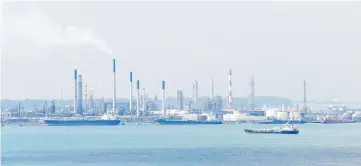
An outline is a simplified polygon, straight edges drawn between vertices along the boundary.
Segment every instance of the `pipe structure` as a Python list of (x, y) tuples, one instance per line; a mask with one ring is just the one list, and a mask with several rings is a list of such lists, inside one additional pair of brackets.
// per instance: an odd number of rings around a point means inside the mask
[(83, 112), (83, 91), (82, 87), (83, 89), (82, 80), (82, 75), (78, 75), (78, 108), (77, 112), (78, 114), (82, 114)]
[(229, 72), (229, 89), (228, 104), (228, 108), (232, 108), (232, 73), (230, 69)]
[(254, 98), (254, 91), (255, 85), (254, 78), (255, 77), (251, 76), (251, 89), (250, 104), (250, 109), (253, 111), (255, 109)]
[(166, 115), (165, 100), (165, 81), (162, 81), (162, 115), (165, 116)]
[(199, 91), (198, 87), (198, 83), (199, 82), (195, 81), (195, 108), (198, 109), (199, 109), (199, 92), (197, 91)]
[(77, 69), (75, 69), (74, 72), (74, 79), (75, 83), (74, 87), (75, 91), (74, 96), (74, 114), (78, 113), (77, 112), (77, 105), (78, 107), (77, 100), (77, 92), (78, 94), (77, 87)]
[(130, 90), (129, 105), (129, 110), (131, 114), (132, 110), (132, 106), (133, 92), (133, 86), (132, 79), (133, 81), (132, 76), (132, 72), (130, 72)]
[(87, 84), (85, 84), (84, 87), (85, 87), (84, 90), (84, 112), (88, 112), (88, 95)]
[(303, 105), (303, 113), (308, 113), (307, 102), (307, 97), (306, 84), (306, 80), (304, 80), (303, 85), (304, 94)]
[(147, 104), (146, 99), (146, 89), (143, 88), (142, 90), (143, 90), (142, 104), (142, 108), (143, 116), (145, 114), (146, 108), (146, 102)]
[(211, 85), (211, 99), (213, 102), (214, 98), (214, 81), (212, 78)]
[(140, 84), (138, 79), (137, 81), (137, 101), (136, 116), (139, 117), (140, 115), (140, 111), (139, 113), (140, 105), (140, 89), (139, 91)]
[(112, 112), (114, 116), (116, 112), (115, 108), (116, 98), (116, 66), (115, 59), (113, 59), (113, 95), (112, 108)]

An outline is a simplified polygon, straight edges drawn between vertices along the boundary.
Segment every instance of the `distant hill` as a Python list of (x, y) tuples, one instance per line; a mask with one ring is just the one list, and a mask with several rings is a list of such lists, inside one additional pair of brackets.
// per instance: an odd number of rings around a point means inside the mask
[[(13, 100), (3, 99), (1, 105), (2, 103), (2, 109), (6, 109), (13, 108), (17, 107), (19, 103), (26, 109), (32, 109), (39, 108), (37, 109), (43, 108), (46, 102), (46, 100), (36, 100), (32, 99), (20, 100)], [(266, 96), (257, 96), (254, 101), (256, 106), (262, 107), (264, 105), (275, 107), (278, 107), (283, 104), (288, 105), (292, 105), (293, 103), (291, 99), (286, 98), (282, 97)], [(233, 100), (233, 106), (236, 108), (243, 107), (247, 107), (248, 105), (248, 99), (244, 97), (234, 97)], [(55, 100), (55, 102), (56, 106), (60, 106), (73, 105), (73, 100)], [(167, 106), (168, 105), (173, 105), (177, 106), (178, 105), (177, 98), (175, 97), (170, 97), (166, 99)], [(188, 105), (188, 104), (191, 100), (191, 98), (184, 98), (184, 105)], [(101, 102), (101, 99), (94, 99), (95, 105), (99, 106)], [(200, 103), (206, 102), (205, 101), (209, 98), (207, 97), (200, 97)], [(128, 102), (128, 99), (122, 98), (121, 99), (117, 99), (117, 102)], [(226, 102), (226, 98), (223, 97), (223, 104), (225, 107), (227, 100)], [(161, 104), (161, 100), (158, 100), (154, 102), (157, 104)], [(108, 99), (105, 99), (105, 102), (109, 102), (112, 100)], [(50, 106), (50, 100), (47, 101), (48, 106)]]

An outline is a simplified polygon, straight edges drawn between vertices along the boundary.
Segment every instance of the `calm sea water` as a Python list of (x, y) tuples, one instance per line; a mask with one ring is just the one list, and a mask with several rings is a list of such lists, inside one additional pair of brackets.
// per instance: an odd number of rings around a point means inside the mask
[[(243, 129), (248, 127), (247, 123), (239, 125), (218, 125), (178, 126), (138, 125), (86, 127), (61, 127), (39, 126), (3, 126), (1, 135), (2, 165), (7, 166), (18, 166), (22, 165), (33, 166), (106, 166), (125, 165), (130, 166), (134, 165), (143, 166), (179, 165), (183, 166), (194, 165), (213, 165), (217, 166), (228, 165), (243, 165), (247, 166), (258, 165), (288, 165), (293, 166), (324, 165), (361, 166), (361, 124), (306, 124), (296, 126), (301, 130), (299, 135), (245, 135)], [(274, 125), (251, 125), (255, 128), (266, 128), (275, 127)]]

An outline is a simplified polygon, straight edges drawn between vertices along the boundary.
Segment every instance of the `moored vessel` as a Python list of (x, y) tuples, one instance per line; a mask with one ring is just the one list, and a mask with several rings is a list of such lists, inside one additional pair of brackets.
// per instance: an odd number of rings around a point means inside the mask
[(299, 132), (299, 131), (294, 125), (287, 123), (280, 128), (268, 129), (244, 129), (245, 132), (251, 134), (298, 134)]
[(121, 121), (116, 119), (115, 118), (113, 115), (108, 114), (104, 114), (102, 118), (100, 119), (83, 119), (85, 118), (79, 119), (75, 119), (77, 118), (71, 119), (48, 119), (44, 120), (44, 123), (49, 126), (112, 126), (121, 124)]
[(300, 120), (282, 120), (272, 119), (274, 120), (270, 120), (258, 122), (258, 124), (286, 124), (284, 123), (293, 124), (302, 124), (306, 123), (306, 121), (302, 119)]
[(343, 120), (335, 119), (328, 119), (321, 121), (321, 123), (326, 124), (342, 123), (356, 123), (356, 121), (352, 120), (346, 120), (348, 119)]
[(210, 125), (221, 124), (224, 122), (218, 121), (204, 121), (188, 120), (171, 120), (161, 119), (157, 119), (159, 120), (154, 120), (155, 124), (162, 125), (200, 125), (205, 124)]
[(91, 120), (73, 119), (67, 119), (65, 120), (44, 120), (44, 123), (48, 125), (49, 126), (105, 126), (118, 125), (120, 124), (120, 120)]

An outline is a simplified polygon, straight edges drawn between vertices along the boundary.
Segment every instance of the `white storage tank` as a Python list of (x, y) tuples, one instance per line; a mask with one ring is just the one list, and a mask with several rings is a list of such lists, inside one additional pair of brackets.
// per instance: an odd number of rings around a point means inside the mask
[(242, 115), (238, 114), (226, 114), (224, 115), (223, 116), (223, 120), (226, 121), (234, 121), (232, 122), (236, 121), (239, 121), (240, 118), (238, 117)]
[(281, 111), (286, 111), (286, 107), (283, 103), (281, 106)]
[(233, 114), (224, 114), (223, 116), (223, 120), (226, 121), (230, 121), (231, 115)]
[(356, 111), (352, 116), (352, 120), (359, 122), (361, 121), (361, 111)]
[(277, 116), (277, 112), (279, 112), (279, 110), (277, 109), (270, 109), (265, 111), (266, 115), (266, 117), (271, 118), (276, 118)]
[(223, 116), (223, 120), (226, 121), (237, 121), (237, 115), (233, 114), (226, 114), (224, 115)]
[(326, 117), (317, 115), (317, 119), (316, 120), (318, 121), (325, 120), (325, 118)]
[(357, 118), (361, 117), (361, 111), (357, 111), (351, 116)]
[(185, 118), (185, 120), (198, 120), (198, 115), (196, 114), (189, 114), (184, 116)]
[(298, 111), (293, 111), (289, 113), (289, 118), (292, 120), (300, 120), (301, 118), (301, 113)]
[(351, 118), (352, 116), (352, 112), (346, 112), (341, 116), (344, 118)]
[(207, 116), (207, 120), (213, 121), (211, 120), (216, 120), (216, 116), (214, 115), (205, 115)]
[(277, 119), (280, 120), (288, 120), (289, 116), (289, 113), (287, 112), (277, 112)]

